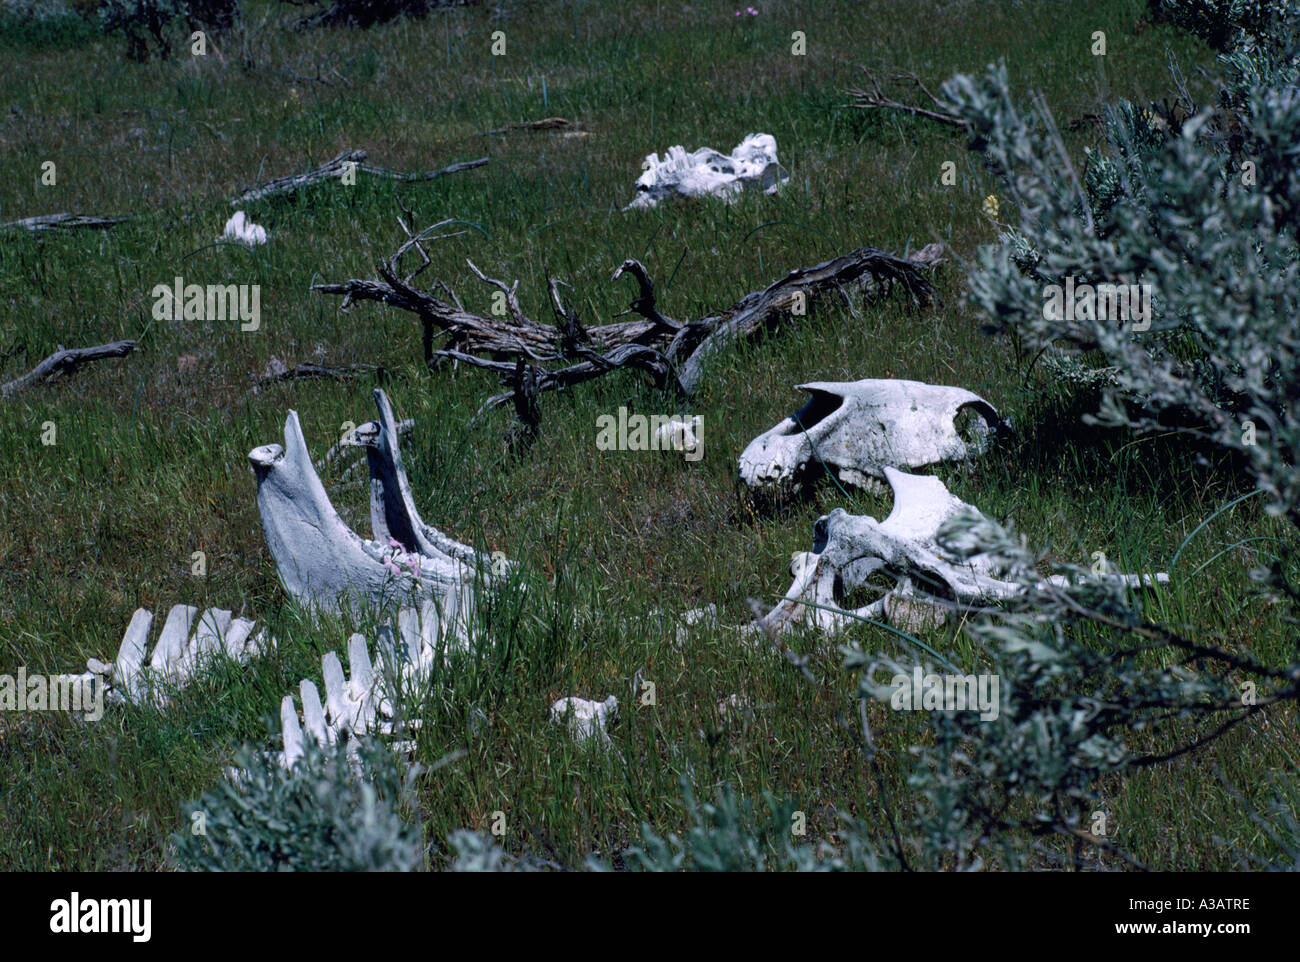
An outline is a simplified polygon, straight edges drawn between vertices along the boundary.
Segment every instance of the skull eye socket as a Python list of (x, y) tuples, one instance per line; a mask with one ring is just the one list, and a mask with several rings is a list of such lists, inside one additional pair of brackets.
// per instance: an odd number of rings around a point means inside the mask
[(993, 423), (986, 412), (978, 404), (968, 403), (959, 408), (954, 418), (954, 426), (957, 434), (973, 453), (982, 453), (986, 450), (993, 432)]
[(840, 573), (835, 576), (832, 593), (835, 605), (846, 610), (857, 610), (878, 601), (897, 587), (897, 579), (883, 568), (878, 568), (860, 582), (846, 584)]
[(827, 518), (823, 517), (817, 520), (814, 525), (813, 536), (813, 553), (818, 554), (822, 553), (827, 547), (829, 536)]
[(841, 408), (844, 402), (844, 397), (819, 390), (811, 390), (809, 401), (790, 418), (795, 422), (784, 434), (789, 435), (803, 433), (822, 421)]

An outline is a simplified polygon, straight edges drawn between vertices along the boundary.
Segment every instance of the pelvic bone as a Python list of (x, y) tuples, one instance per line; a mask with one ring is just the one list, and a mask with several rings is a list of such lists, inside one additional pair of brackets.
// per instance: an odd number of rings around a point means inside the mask
[(644, 171), (637, 181), (637, 195), (626, 209), (655, 207), (663, 198), (676, 194), (688, 197), (713, 196), (729, 200), (747, 187), (756, 186), (770, 195), (789, 179), (789, 174), (777, 159), (777, 145), (771, 134), (749, 134), (728, 156), (707, 147), (689, 153), (680, 145), (669, 147), (662, 161), (656, 152), (646, 155), (643, 164)]
[[(858, 486), (871, 487), (870, 479), (884, 480), (884, 467), (917, 469), (948, 461), (960, 461), (982, 453), (1000, 420), (995, 409), (981, 397), (960, 388), (930, 385), (915, 381), (866, 379), (853, 382), (814, 382), (797, 386), (812, 395), (804, 407), (752, 441), (739, 458), (739, 475), (751, 488), (798, 491), (808, 473), (822, 463), (836, 469), (841, 480)], [(969, 441), (963, 439), (956, 426), (959, 414), (972, 413)]]

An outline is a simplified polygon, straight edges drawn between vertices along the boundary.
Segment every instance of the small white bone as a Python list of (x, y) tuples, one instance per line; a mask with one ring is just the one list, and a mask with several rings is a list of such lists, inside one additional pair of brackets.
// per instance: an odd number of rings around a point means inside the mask
[(572, 736), (581, 743), (587, 743), (593, 738), (602, 745), (610, 744), (606, 728), (608, 722), (617, 714), (618, 702), (616, 697), (612, 696), (601, 703), (576, 697), (561, 698), (552, 705), (550, 711), (550, 718), (553, 723), (566, 724)]

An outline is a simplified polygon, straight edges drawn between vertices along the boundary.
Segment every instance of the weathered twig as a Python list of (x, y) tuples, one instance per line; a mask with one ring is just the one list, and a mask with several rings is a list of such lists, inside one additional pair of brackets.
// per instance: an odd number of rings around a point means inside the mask
[(579, 125), (574, 122), (562, 117), (549, 117), (540, 120), (507, 124), (490, 130), (484, 131), (481, 136), (502, 134), (515, 130), (572, 130), (579, 129)]
[(969, 125), (966, 120), (951, 112), (943, 101), (928, 89), (915, 73), (896, 74), (891, 81), (895, 83), (909, 83), (929, 98), (934, 108), (928, 108), (915, 104), (902, 103), (885, 95), (877, 78), (864, 68), (871, 86), (869, 90), (861, 88), (850, 88), (847, 92), (856, 99), (850, 106), (857, 109), (892, 109), (937, 121), (944, 124), (966, 130)]
[(440, 169), (424, 172), (399, 172), (365, 163), (368, 153), (365, 149), (345, 150), (321, 166), (305, 173), (277, 178), (245, 192), (230, 202), (233, 207), (256, 202), (272, 196), (293, 194), (302, 189), (313, 186), (324, 181), (343, 177), (346, 171), (351, 168), (370, 175), (407, 182), (432, 180), (450, 174), (479, 167), (489, 163), (488, 158), (456, 163)]
[(354, 364), (334, 366), (324, 366), (312, 364), (303, 364), (292, 368), (275, 369), (256, 380), (255, 385), (260, 387), (272, 383), (300, 379), (326, 379), (349, 380), (366, 373), (376, 372), (381, 381), (384, 369), (381, 365), (367, 364)]
[(123, 357), (135, 351), (137, 342), (133, 340), (125, 340), (86, 348), (65, 349), (61, 345), (55, 353), (46, 358), (28, 373), (0, 386), (0, 397), (7, 397), (35, 383), (71, 373), (82, 364), (113, 357)]
[(0, 224), (0, 230), (11, 229), (37, 232), (55, 229), (85, 228), (102, 229), (110, 228), (129, 219), (125, 217), (99, 217), (68, 213), (57, 213), (26, 218), (11, 222)]

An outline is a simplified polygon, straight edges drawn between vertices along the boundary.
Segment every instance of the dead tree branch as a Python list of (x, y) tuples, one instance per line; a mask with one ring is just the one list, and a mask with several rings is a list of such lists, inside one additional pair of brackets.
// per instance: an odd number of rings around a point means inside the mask
[(568, 131), (581, 129), (579, 124), (562, 117), (548, 117), (541, 120), (511, 123), (482, 132), (481, 136), (486, 136), (502, 134), (517, 130), (528, 130), (532, 131), (545, 130), (563, 130)]
[(456, 163), (440, 169), (424, 172), (399, 172), (365, 163), (368, 153), (363, 149), (344, 151), (321, 166), (305, 173), (280, 177), (248, 190), (230, 202), (233, 207), (255, 202), (273, 196), (294, 194), (298, 191), (328, 180), (341, 178), (353, 164), (356, 171), (379, 177), (405, 182), (428, 181), (447, 175), (483, 166), (490, 161), (486, 158)]
[(929, 108), (914, 104), (905, 103), (892, 99), (885, 94), (877, 78), (864, 68), (871, 89), (851, 88), (846, 92), (856, 100), (848, 106), (858, 109), (886, 109), (897, 110), (936, 121), (961, 129), (968, 129), (969, 125), (967, 121), (947, 109), (947, 105), (928, 88), (915, 73), (900, 73), (891, 78), (893, 84), (909, 84), (926, 96), (933, 106)]
[[(470, 271), (482, 284), (495, 289), (494, 317), (470, 313), (450, 286), (440, 281), (427, 288), (416, 287), (415, 279), (430, 263), (424, 243), (454, 235), (435, 233), (453, 222), (444, 220), (414, 234), (409, 210), (404, 212), (407, 240), (377, 268), (379, 278), (313, 285), (313, 290), (342, 297), (344, 311), (357, 301), (375, 301), (415, 314), (422, 324), (423, 360), (431, 367), (445, 360), (495, 371), (509, 390), (487, 400), (478, 414), (513, 400), (526, 426), (536, 417), (536, 397), (545, 391), (561, 390), (620, 368), (640, 369), (651, 375), (656, 385), (689, 395), (695, 392), (705, 360), (727, 344), (755, 335), (780, 321), (804, 315), (822, 294), (847, 289), (875, 296), (900, 285), (918, 304), (933, 299), (935, 292), (924, 273), (942, 261), (942, 247), (934, 243), (904, 259), (868, 246), (829, 261), (795, 271), (761, 291), (751, 293), (724, 312), (691, 322), (677, 321), (660, 311), (653, 282), (639, 261), (627, 259), (613, 272), (613, 282), (626, 275), (636, 280), (638, 290), (628, 309), (616, 316), (635, 314), (638, 318), (585, 327), (576, 312), (565, 307), (561, 295), (562, 281), (548, 277), (548, 292), (557, 324), (540, 322), (526, 315), (517, 297), (518, 284), (490, 277), (468, 260)], [(401, 261), (408, 255), (420, 258), (412, 270), (406, 270)]]
[(0, 397), (7, 397), (35, 383), (70, 374), (83, 364), (108, 358), (125, 356), (135, 351), (137, 342), (133, 340), (124, 340), (86, 348), (65, 349), (60, 345), (57, 351), (42, 361), (28, 373), (0, 386)]
[(705, 319), (694, 327), (707, 327), (708, 334), (686, 352), (692, 336), (691, 329), (680, 330), (666, 354), (671, 358), (686, 356), (681, 371), (682, 386), (688, 394), (693, 394), (698, 384), (705, 361), (719, 349), (737, 340), (754, 335), (779, 320), (805, 313), (817, 297), (829, 291), (852, 287), (872, 295), (888, 292), (896, 283), (902, 286), (917, 304), (929, 302), (936, 295), (933, 286), (922, 274), (923, 269), (932, 268), (942, 261), (942, 245), (931, 244), (904, 259), (872, 247), (865, 247), (811, 267), (796, 269), (764, 290), (747, 295), (726, 313)]
[(55, 229), (88, 228), (99, 229), (110, 228), (129, 219), (125, 217), (99, 217), (68, 213), (46, 214), (0, 224), (0, 230), (13, 229), (37, 232)]

